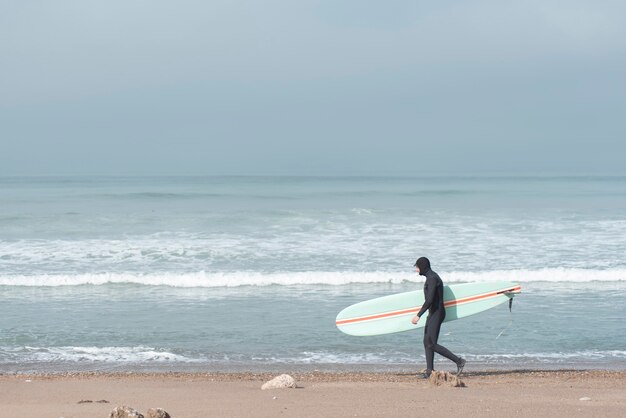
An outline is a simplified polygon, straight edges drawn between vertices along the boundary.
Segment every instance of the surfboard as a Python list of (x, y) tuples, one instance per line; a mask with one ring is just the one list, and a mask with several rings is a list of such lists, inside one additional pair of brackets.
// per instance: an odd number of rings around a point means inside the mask
[[(424, 301), (423, 290), (418, 290), (385, 296), (354, 304), (342, 310), (336, 317), (336, 325), (340, 331), (350, 335), (359, 336), (371, 336), (408, 331), (425, 326), (427, 318), (422, 317), (416, 326), (410, 321), (419, 311)], [(445, 322), (462, 318), (485, 311), (508, 301), (521, 292), (521, 285), (510, 282), (492, 282), (488, 283), (469, 283), (444, 286), (444, 304), (446, 311)]]

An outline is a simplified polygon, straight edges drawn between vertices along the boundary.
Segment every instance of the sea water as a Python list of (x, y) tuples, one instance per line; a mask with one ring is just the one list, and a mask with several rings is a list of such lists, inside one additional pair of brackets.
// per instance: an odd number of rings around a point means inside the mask
[[(51, 372), (73, 370), (198, 370), (418, 370), (424, 367), (422, 330), (374, 337), (355, 337), (342, 334), (334, 326), (335, 315), (346, 306), (366, 299), (422, 288), (423, 278), (416, 274), (412, 265), (418, 256), (429, 256), (433, 267), (447, 284), (480, 281), (512, 281), (521, 283), (524, 292), (515, 298), (511, 313), (506, 303), (476, 316), (443, 324), (439, 342), (467, 359), (473, 368), (626, 368), (626, 177), (612, 176), (427, 176), (407, 177), (0, 177), (0, 372)], [(454, 365), (436, 356), (436, 367), (450, 368)]]

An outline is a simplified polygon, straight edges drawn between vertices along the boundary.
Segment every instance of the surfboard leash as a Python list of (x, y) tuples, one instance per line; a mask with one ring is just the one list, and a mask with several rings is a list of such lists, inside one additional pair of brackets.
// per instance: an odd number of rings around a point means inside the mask
[(509, 322), (505, 328), (499, 333), (495, 339), (497, 340), (512, 324), (512, 319), (510, 319)]
[(509, 322), (505, 328), (499, 333), (495, 339), (497, 340), (512, 324), (513, 320), (512, 315), (512, 305), (513, 299), (512, 296), (509, 300), (509, 309), (510, 313), (511, 313)]

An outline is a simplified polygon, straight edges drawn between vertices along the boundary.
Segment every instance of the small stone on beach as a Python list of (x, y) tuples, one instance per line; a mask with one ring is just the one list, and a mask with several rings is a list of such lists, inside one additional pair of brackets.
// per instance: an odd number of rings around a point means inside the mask
[(592, 399), (588, 397), (582, 397), (578, 400), (583, 401), (589, 401)]
[(297, 388), (297, 385), (295, 379), (289, 375), (285, 374), (281, 374), (283, 375), (278, 376), (271, 380), (263, 384), (261, 388), (262, 390), (273, 389), (293, 388)]
[(120, 407), (118, 406), (110, 413), (109, 418), (144, 418), (144, 415), (132, 408), (131, 407), (123, 406)]
[(164, 409), (160, 408), (150, 408), (147, 412), (145, 418), (171, 418), (170, 416)]

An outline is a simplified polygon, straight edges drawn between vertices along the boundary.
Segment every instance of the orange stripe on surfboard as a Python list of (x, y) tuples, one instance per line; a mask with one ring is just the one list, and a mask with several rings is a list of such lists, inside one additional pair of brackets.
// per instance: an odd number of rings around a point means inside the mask
[[(419, 307), (387, 312), (379, 314), (370, 315), (340, 320), (336, 321), (336, 326), (379, 319), (405, 315), (411, 313), (418, 313), (422, 306)], [(457, 306), (462, 304), (469, 303), (498, 296), (502, 294), (511, 293), (519, 293), (521, 290), (521, 286), (516, 286), (514, 287), (490, 292), (459, 299), (452, 300), (444, 303), (444, 307)]]

